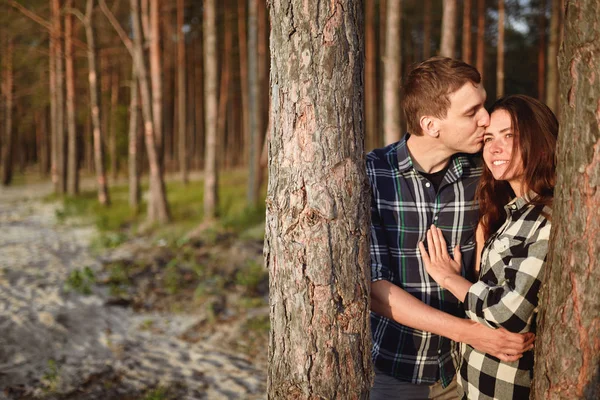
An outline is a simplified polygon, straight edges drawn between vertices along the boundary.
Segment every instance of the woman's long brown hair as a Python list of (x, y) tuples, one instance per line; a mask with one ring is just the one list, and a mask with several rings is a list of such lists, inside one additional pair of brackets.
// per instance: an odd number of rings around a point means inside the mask
[[(556, 161), (555, 152), (558, 133), (558, 122), (556, 116), (546, 105), (531, 97), (523, 95), (510, 95), (499, 99), (491, 106), (490, 115), (496, 110), (505, 110), (510, 115), (513, 133), (516, 139), (513, 143), (513, 161), (518, 146), (522, 158), (524, 173), (524, 189), (535, 192), (536, 196), (530, 200), (530, 204), (551, 206), (553, 198), (556, 179)], [(480, 210), (480, 221), (482, 225), (485, 239), (489, 238), (492, 233), (497, 231), (506, 220), (506, 215), (504, 207), (515, 195), (508, 182), (494, 179), (486, 165), (476, 195), (479, 202)]]

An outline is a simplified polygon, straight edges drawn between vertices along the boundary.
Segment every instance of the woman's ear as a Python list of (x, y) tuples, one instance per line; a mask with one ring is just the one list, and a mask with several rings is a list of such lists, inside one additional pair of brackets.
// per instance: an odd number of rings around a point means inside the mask
[(420, 126), (424, 134), (433, 138), (439, 137), (440, 130), (439, 125), (439, 121), (437, 118), (429, 116), (422, 116), (420, 119)]

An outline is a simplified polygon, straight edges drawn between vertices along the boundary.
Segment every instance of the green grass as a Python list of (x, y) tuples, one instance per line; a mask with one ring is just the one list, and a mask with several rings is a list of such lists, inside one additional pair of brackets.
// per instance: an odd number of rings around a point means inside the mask
[[(56, 217), (61, 223), (71, 218), (85, 218), (93, 220), (100, 234), (95, 245), (101, 248), (116, 247), (130, 236), (138, 234), (142, 227), (144, 232), (152, 235), (158, 240), (164, 240), (170, 245), (180, 246), (185, 243), (187, 234), (203, 222), (203, 199), (204, 185), (203, 181), (195, 181), (185, 185), (180, 182), (172, 181), (166, 183), (167, 198), (169, 203), (172, 220), (170, 224), (148, 226), (146, 222), (146, 204), (141, 204), (138, 214), (128, 205), (128, 189), (126, 185), (110, 187), (109, 194), (112, 203), (108, 208), (98, 204), (96, 191), (86, 191), (75, 197), (64, 197), (62, 209), (56, 211)], [(220, 174), (219, 191), (218, 223), (213, 227), (208, 229), (203, 233), (210, 237), (212, 228), (214, 239), (219, 231), (226, 230), (242, 234), (247, 231), (246, 238), (257, 239), (264, 237), (265, 206), (263, 200), (253, 209), (248, 208), (246, 202), (247, 176), (244, 171), (231, 171)], [(59, 199), (58, 195), (51, 195), (46, 200), (53, 201)], [(148, 188), (145, 183), (142, 187), (142, 193), (147, 192)]]
[(84, 295), (88, 295), (92, 293), (91, 287), (95, 282), (95, 275), (93, 271), (87, 266), (80, 270), (74, 270), (69, 274), (65, 283), (65, 291), (74, 291), (80, 293)]

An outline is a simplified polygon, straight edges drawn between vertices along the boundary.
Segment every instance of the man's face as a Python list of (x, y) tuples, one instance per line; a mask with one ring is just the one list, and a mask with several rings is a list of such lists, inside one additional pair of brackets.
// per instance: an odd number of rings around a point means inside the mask
[(482, 85), (468, 82), (458, 90), (449, 96), (450, 106), (445, 119), (440, 120), (440, 128), (439, 133), (442, 143), (453, 153), (476, 153), (481, 150), (483, 143), (483, 137), (485, 129), (489, 124), (490, 117), (484, 106), (486, 98), (486, 92)]

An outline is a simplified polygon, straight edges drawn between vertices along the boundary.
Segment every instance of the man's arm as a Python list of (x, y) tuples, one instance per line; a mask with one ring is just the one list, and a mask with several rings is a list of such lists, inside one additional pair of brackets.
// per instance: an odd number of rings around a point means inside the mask
[(534, 335), (530, 333), (526, 334), (519, 334), (511, 333), (502, 328), (494, 330), (473, 321), (459, 318), (443, 312), (427, 305), (397, 286), (385, 280), (371, 282), (371, 311), (386, 317), (406, 326), (443, 336), (455, 341), (466, 343), (478, 350), (494, 356), (505, 362), (517, 361), (525, 351), (530, 350), (533, 346)]

